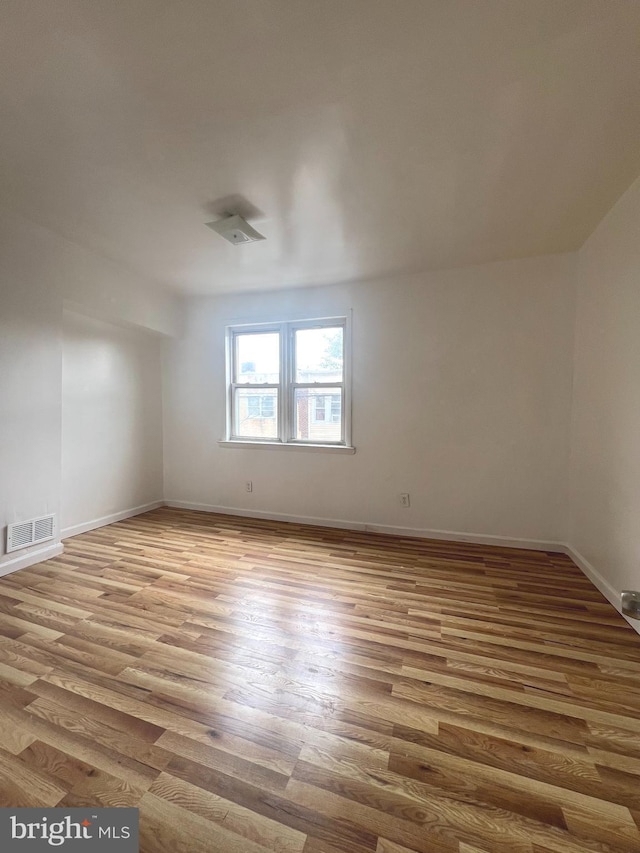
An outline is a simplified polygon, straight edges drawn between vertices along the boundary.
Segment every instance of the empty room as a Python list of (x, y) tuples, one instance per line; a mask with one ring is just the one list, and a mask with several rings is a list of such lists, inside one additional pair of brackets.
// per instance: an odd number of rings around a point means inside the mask
[(47, 0), (5, 0), (0, 6), (0, 849), (168, 853), (640, 853), (640, 2), (636, 0)]

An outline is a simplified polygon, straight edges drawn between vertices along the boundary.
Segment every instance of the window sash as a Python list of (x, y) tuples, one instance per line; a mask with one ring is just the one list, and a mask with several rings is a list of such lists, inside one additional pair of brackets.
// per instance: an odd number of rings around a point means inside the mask
[[(229, 434), (231, 440), (244, 441), (262, 441), (271, 442), (278, 441), (280, 427), (279, 414), (281, 407), (281, 391), (279, 385), (271, 384), (267, 386), (263, 385), (253, 385), (242, 383), (232, 383), (230, 390), (229, 404), (230, 410), (228, 414), (232, 430)], [(259, 413), (248, 417), (249, 420), (267, 420), (271, 426), (275, 418), (278, 429), (277, 436), (265, 436), (241, 434), (239, 430), (240, 424), (235, 422), (236, 415), (239, 409), (237, 398), (238, 391), (256, 390), (260, 391), (265, 388), (273, 388), (276, 392), (277, 401), (273, 407), (273, 414), (267, 417), (262, 416), (263, 402), (263, 395), (258, 394), (254, 396), (258, 403)]]
[[(292, 417), (290, 443), (312, 444), (318, 442), (313, 439), (298, 439), (295, 435), (295, 409), (296, 391), (300, 389), (310, 389), (316, 391), (327, 390), (324, 394), (319, 394), (325, 402), (325, 418), (324, 423), (328, 425), (339, 423), (341, 427), (340, 431), (341, 437), (337, 440), (323, 439), (322, 444), (334, 444), (341, 445), (346, 444), (346, 435), (345, 431), (346, 425), (346, 387), (345, 383), (332, 382), (330, 383), (292, 383), (290, 390), (291, 399), (290, 410)], [(341, 415), (339, 421), (333, 421), (329, 412), (331, 406), (326, 403), (327, 397), (340, 396), (342, 402)], [(340, 389), (340, 395), (330, 393)], [(317, 421), (318, 424), (324, 421)], [(316, 404), (314, 400), (314, 410)]]
[[(227, 327), (227, 440), (238, 441), (309, 445), (318, 444), (338, 446), (350, 446), (350, 328), (349, 317), (341, 317), (278, 323), (235, 326)], [(297, 330), (335, 328), (343, 329), (342, 345), (342, 381), (335, 381), (305, 383), (295, 382), (296, 372), (296, 355), (295, 338)], [(295, 409), (296, 390), (305, 388), (317, 390), (327, 389), (327, 396), (339, 389), (342, 403), (340, 420), (334, 422), (329, 404), (327, 424), (340, 423), (340, 440), (297, 439), (295, 435), (296, 422)], [(251, 383), (235, 381), (238, 375), (238, 336), (262, 333), (278, 333), (280, 346), (280, 370), (278, 383)], [(277, 388), (277, 405), (275, 413), (278, 425), (278, 438), (250, 438), (237, 434), (234, 403), (237, 388), (256, 390)]]

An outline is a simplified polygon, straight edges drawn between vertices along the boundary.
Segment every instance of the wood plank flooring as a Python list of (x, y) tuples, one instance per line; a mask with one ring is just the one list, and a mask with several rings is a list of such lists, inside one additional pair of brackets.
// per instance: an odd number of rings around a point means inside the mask
[(140, 808), (141, 850), (147, 853), (490, 853), (640, 853), (640, 639), (564, 555), (407, 539), (163, 509), (67, 540), (63, 556), (0, 579), (0, 806), (136, 806)]

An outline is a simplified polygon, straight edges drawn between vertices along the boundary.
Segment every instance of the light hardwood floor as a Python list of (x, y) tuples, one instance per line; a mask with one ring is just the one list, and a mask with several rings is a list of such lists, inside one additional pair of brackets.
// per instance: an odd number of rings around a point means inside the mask
[(163, 509), (67, 540), (64, 555), (0, 580), (0, 806), (139, 806), (142, 851), (176, 853), (339, 853), (511, 853), (640, 851), (640, 639), (564, 555), (407, 539)]

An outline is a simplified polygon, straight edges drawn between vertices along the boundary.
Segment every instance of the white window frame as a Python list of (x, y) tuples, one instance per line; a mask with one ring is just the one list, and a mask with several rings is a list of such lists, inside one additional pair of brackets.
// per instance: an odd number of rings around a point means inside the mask
[[(349, 316), (269, 323), (241, 324), (226, 326), (226, 434), (220, 445), (228, 447), (255, 447), (312, 449), (354, 452), (351, 440), (351, 325)], [(303, 383), (296, 382), (295, 345), (295, 333), (300, 330), (338, 327), (343, 328), (343, 372), (342, 381)], [(318, 441), (295, 438), (295, 392), (300, 388), (326, 389), (325, 394), (330, 395), (332, 389), (340, 389), (342, 394), (341, 437), (340, 441)], [(236, 383), (237, 346), (235, 341), (240, 334), (278, 333), (280, 346), (280, 374), (278, 383)], [(233, 431), (234, 426), (233, 409), (235, 393), (239, 387), (250, 388), (255, 391), (273, 389), (278, 389), (277, 416), (278, 438), (246, 437), (235, 435)]]

